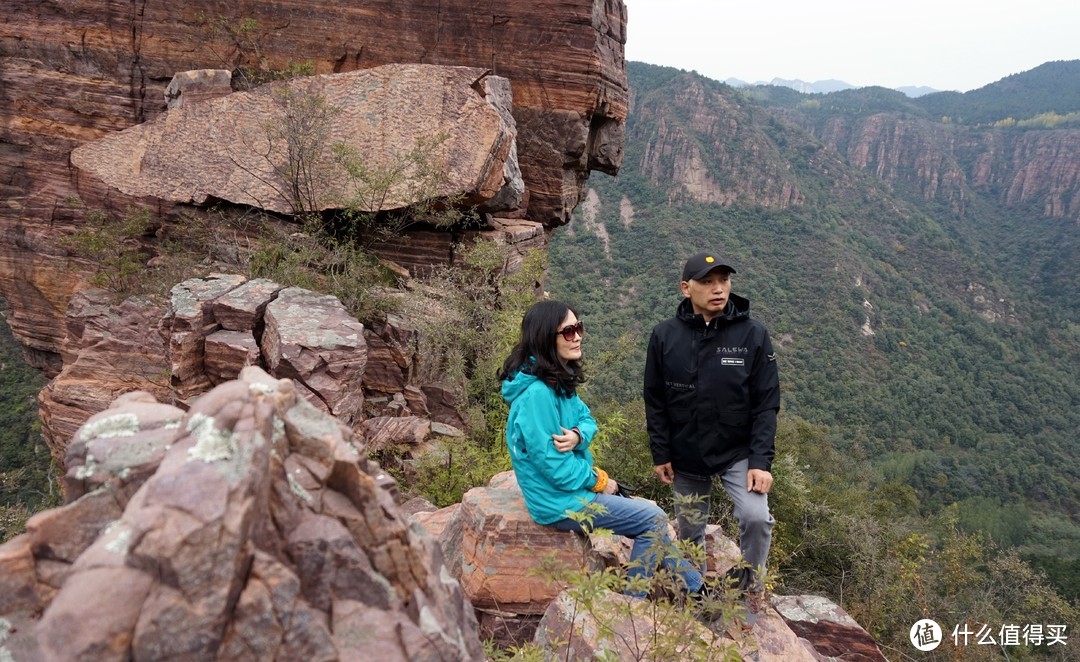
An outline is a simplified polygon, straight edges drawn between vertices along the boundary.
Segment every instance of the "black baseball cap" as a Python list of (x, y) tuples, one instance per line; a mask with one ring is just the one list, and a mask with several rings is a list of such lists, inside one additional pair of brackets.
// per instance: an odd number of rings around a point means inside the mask
[(686, 261), (682, 274), (682, 280), (685, 281), (700, 279), (710, 272), (718, 268), (730, 273), (736, 273), (736, 270), (732, 267), (716, 253), (703, 252), (694, 255)]

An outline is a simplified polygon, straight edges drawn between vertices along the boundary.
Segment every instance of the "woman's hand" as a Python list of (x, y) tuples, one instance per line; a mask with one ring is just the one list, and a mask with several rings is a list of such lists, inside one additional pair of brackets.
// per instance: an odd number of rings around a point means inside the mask
[(615, 495), (618, 491), (618, 486), (617, 482), (613, 479), (609, 479), (602, 493), (610, 495)]
[(568, 452), (572, 450), (579, 444), (581, 440), (577, 432), (573, 430), (569, 430), (560, 426), (563, 434), (552, 434), (553, 441), (556, 448), (559, 452)]

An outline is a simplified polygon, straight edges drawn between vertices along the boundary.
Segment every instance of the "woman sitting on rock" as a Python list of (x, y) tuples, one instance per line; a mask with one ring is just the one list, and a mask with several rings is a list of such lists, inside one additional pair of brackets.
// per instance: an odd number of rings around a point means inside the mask
[[(703, 579), (697, 569), (681, 557), (664, 552), (670, 546), (667, 515), (651, 501), (617, 495), (618, 484), (594, 464), (589, 445), (597, 430), (597, 423), (575, 390), (583, 381), (581, 344), (584, 328), (569, 305), (556, 301), (542, 301), (532, 306), (522, 319), (521, 336), (497, 375), (503, 380), (502, 396), (511, 405), (505, 433), (514, 471), (530, 514), (537, 523), (565, 531), (584, 531), (579, 523), (567, 515), (583, 510), (591, 502), (602, 507), (592, 520), (591, 529), (603, 528), (634, 540), (627, 577), (651, 577), (659, 561), (679, 575), (692, 595), (703, 591)], [(645, 597), (645, 590), (626, 591), (638, 597)], [(645, 582), (633, 582), (639, 589)]]

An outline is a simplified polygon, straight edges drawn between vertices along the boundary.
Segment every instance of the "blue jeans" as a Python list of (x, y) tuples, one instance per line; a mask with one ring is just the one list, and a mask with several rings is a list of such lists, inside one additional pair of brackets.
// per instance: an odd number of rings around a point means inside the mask
[[(733, 502), (735, 519), (739, 522), (740, 536), (739, 542), (743, 559), (750, 569), (750, 579), (755, 588), (760, 589), (760, 582), (771, 545), (771, 534), (775, 521), (769, 511), (767, 494), (746, 491), (746, 482), (749, 461), (745, 459), (734, 463), (719, 475), (722, 483)], [(675, 495), (695, 498), (694, 502), (681, 504), (677, 498), (675, 506), (680, 539), (692, 541), (704, 547), (706, 523), (710, 510), (710, 499), (714, 477), (681, 473), (676, 470), (673, 485)]]
[[(632, 538), (634, 542), (627, 573), (629, 578), (651, 577), (658, 563), (662, 563), (664, 567), (680, 576), (689, 591), (697, 591), (703, 586), (703, 579), (696, 567), (680, 555), (664, 553), (671, 548), (667, 515), (653, 502), (638, 498), (628, 498), (616, 495), (598, 494), (594, 502), (604, 507), (605, 512), (595, 515), (591, 529), (607, 529), (618, 535)], [(566, 518), (550, 525), (560, 531), (585, 532), (581, 525), (572, 519)], [(645, 597), (646, 593), (627, 592), (634, 597)]]

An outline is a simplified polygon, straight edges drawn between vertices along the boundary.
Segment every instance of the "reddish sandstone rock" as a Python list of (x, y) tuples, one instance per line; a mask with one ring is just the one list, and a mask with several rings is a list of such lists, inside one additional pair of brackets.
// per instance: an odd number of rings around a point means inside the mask
[(254, 331), (261, 320), (265, 308), (284, 287), (267, 279), (251, 279), (214, 300), (212, 306), (214, 319), (223, 329), (233, 331)]
[(162, 325), (168, 336), (168, 353), (172, 387), (178, 399), (185, 400), (209, 389), (211, 382), (205, 370), (204, 359), (206, 337), (221, 328), (213, 314), (213, 303), (218, 298), (243, 284), (246, 279), (238, 275), (218, 275), (189, 279), (173, 287), (170, 292), (170, 309)]
[(0, 614), (8, 614), (24, 610), (32, 611), (40, 607), (43, 601), (38, 589), (38, 582), (35, 571), (35, 561), (32, 549), (32, 538), (27, 534), (23, 534), (10, 540), (0, 547)]
[(169, 110), (176, 109), (188, 104), (213, 99), (233, 93), (231, 71), (222, 69), (202, 69), (198, 70), (180, 72), (174, 75), (164, 92), (167, 106)]
[(129, 390), (144, 390), (160, 398), (169, 398), (169, 367), (166, 342), (157, 329), (165, 312), (163, 308), (144, 299), (133, 298), (113, 306), (109, 293), (102, 290), (85, 290), (72, 298), (67, 324), (67, 339), (64, 346), (64, 369), (39, 393), (39, 411), (42, 421), (42, 432), (57, 464), (64, 468), (67, 442), (90, 415), (105, 410), (116, 397)]
[(210, 382), (215, 385), (235, 378), (244, 367), (260, 364), (261, 355), (257, 341), (250, 331), (233, 331), (221, 330), (208, 335), (205, 339), (203, 364), (205, 372)]
[(848, 660), (855, 662), (882, 662), (886, 660), (873, 637), (840, 607), (826, 598), (812, 595), (790, 596), (772, 595), (770, 599), (771, 604), (795, 633), (809, 643), (815, 652), (824, 658)]
[[(343, 208), (351, 203), (371, 212), (403, 208), (416, 200), (416, 190), (430, 197), (464, 196), (468, 203), (493, 211), (517, 208), (524, 187), (516, 161), (516, 130), (510, 107), (512, 97), (508, 80), (477, 68), (395, 64), (359, 71), (293, 79), (199, 103), (182, 104), (163, 116), (79, 147), (72, 152), (72, 163), (80, 170), (133, 197), (154, 197), (176, 202), (204, 203), (211, 197), (282, 213)], [(358, 155), (363, 167), (374, 173), (398, 173), (388, 190), (371, 193), (371, 184), (350, 180), (346, 168), (337, 162), (331, 145), (341, 145)], [(429, 182), (423, 173), (406, 167), (409, 153), (420, 147), (440, 178)], [(302, 171), (307, 179), (297, 179), (296, 144), (304, 140), (315, 141), (313, 147), (304, 147)], [(313, 135), (298, 134), (302, 122)]]
[(719, 525), (707, 525), (705, 535), (706, 569), (709, 576), (722, 576), (731, 568), (742, 560), (741, 551), (737, 543), (726, 535)]
[(302, 390), (310, 392), (316, 404), (349, 424), (359, 423), (364, 400), (362, 381), (367, 359), (367, 349), (362, 325), (352, 317), (335, 297), (296, 288), (288, 288), (279, 292), (276, 299), (267, 305), (264, 316), (265, 328), (260, 345), (272, 375), (294, 379)]
[[(311, 62), (316, 73), (346, 72), (400, 62), (481, 67), (510, 80), (520, 148), (518, 156), (529, 200), (526, 217), (552, 227), (568, 220), (590, 168), (614, 172), (621, 157), (621, 133), (628, 97), (624, 59), (626, 8), (620, 0), (502, 3), (494, 16), (489, 7), (465, 0), (403, 7), (385, 0), (359, 0), (326, 12), (319, 2), (228, 4), (198, 0), (179, 3), (146, 2), (133, 14), (128, 6), (75, 0), (61, 4), (14, 0), (5, 5), (5, 21), (0, 31), (0, 83), (6, 102), (0, 104), (0, 196), (7, 202), (0, 207), (0, 294), (12, 308), (8, 322), (34, 362), (53, 376), (62, 368), (57, 358), (64, 336), (63, 315), (72, 293), (84, 287), (94, 265), (74, 264), (59, 244), (59, 237), (80, 227), (87, 213), (64, 202), (78, 194), (90, 209), (122, 210), (134, 201), (168, 217), (175, 207), (160, 200), (131, 200), (90, 181), (71, 168), (70, 153), (77, 146), (161, 116), (166, 111), (165, 88), (178, 72), (212, 68), (286, 68), (289, 62)], [(218, 18), (232, 27), (250, 19), (257, 27), (246, 47), (237, 48), (224, 31), (215, 33), (211, 24)]]
[(760, 662), (815, 662), (819, 659), (807, 644), (792, 631), (775, 611), (768, 609), (761, 611), (754, 629), (747, 633), (720, 620), (706, 627), (689, 614), (679, 616), (665, 615), (666, 605), (656, 608), (647, 600), (607, 592), (601, 593), (588, 602), (578, 602), (565, 591), (550, 603), (535, 634), (535, 643), (560, 659), (585, 660), (613, 654), (619, 659), (652, 659), (658, 656), (675, 659), (709, 655), (709, 659), (726, 659), (725, 652)]
[(429, 230), (415, 230), (397, 237), (392, 237), (378, 246), (379, 254), (408, 269), (411, 273), (423, 275), (431, 272), (434, 268), (455, 266), (460, 263), (459, 244), (479, 239), (493, 241), (510, 249), (504, 269), (508, 272), (516, 271), (522, 265), (524, 258), (530, 251), (546, 248), (549, 237), (542, 223), (530, 220), (495, 217), (490, 220), (489, 228), (451, 233)]
[[(637, 660), (644, 659), (693, 659), (693, 653), (712, 647), (717, 648), (715, 659), (724, 659), (721, 648), (732, 647), (732, 642), (719, 637), (691, 617), (676, 622), (670, 618), (663, 624), (653, 620), (654, 609), (647, 600), (606, 592), (601, 594), (587, 606), (575, 601), (568, 592), (562, 592), (549, 604), (535, 634), (535, 643), (558, 659), (591, 660), (611, 655), (615, 659)], [(659, 634), (660, 644), (654, 642), (654, 632)]]
[[(452, 404), (457, 400), (450, 387), (416, 384), (419, 361), (415, 348), (421, 332), (396, 314), (376, 324), (377, 335), (364, 328), (335, 298), (295, 288), (284, 289), (268, 280), (245, 281), (240, 275), (218, 275), (187, 280), (172, 288), (168, 311), (136, 297), (114, 305), (104, 290), (86, 290), (72, 299), (64, 371), (42, 391), (39, 399), (46, 441), (61, 467), (66, 467), (66, 444), (80, 424), (105, 409), (116, 395), (134, 386), (163, 401), (184, 406), (214, 385), (236, 378), (243, 368), (257, 364), (275, 376), (295, 379), (305, 398), (357, 428), (362, 423), (367, 389), (373, 394), (369, 414), (402, 419), (368, 423), (365, 430), (376, 450), (388, 444), (410, 446), (415, 454), (429, 450), (425, 442), (431, 435), (460, 436), (464, 424)], [(373, 370), (367, 338), (381, 347)]]
[(365, 330), (365, 338), (369, 348), (368, 361), (363, 380), (365, 389), (370, 392), (389, 393), (399, 392), (408, 384), (417, 362), (417, 345), (420, 335), (419, 327), (398, 314), (390, 313), (381, 320), (373, 324), (371, 329)]
[(432, 512), (415, 513), (410, 519), (422, 527), (439, 542), (448, 567), (455, 576), (460, 578), (467, 596), (475, 608), (506, 615), (540, 615), (563, 587), (543, 576), (529, 571), (547, 557), (556, 563), (579, 570), (587, 560), (587, 541), (579, 535), (536, 524), (528, 513), (512, 471), (496, 474), (486, 487), (478, 487), (467, 492), (460, 503)]
[[(294, 659), (330, 660), (377, 654), (379, 660), (477, 659), (482, 655), (475, 619), (457, 583), (448, 576), (436, 547), (411, 530), (395, 500), (396, 486), (377, 466), (364, 459), (349, 428), (299, 397), (291, 380), (275, 380), (259, 369), (247, 368), (239, 380), (225, 383), (203, 396), (177, 421), (171, 409), (155, 409), (144, 393), (123, 399), (79, 430), (83, 464), (72, 468), (89, 491), (60, 508), (37, 515), (26, 533), (0, 547), (0, 618), (19, 627), (19, 636), (4, 643), (16, 659)], [(154, 472), (124, 472), (123, 456), (144, 467), (158, 458)], [(97, 516), (97, 504), (111, 501), (117, 510)], [(141, 453), (134, 442), (140, 437), (155, 452)], [(109, 444), (128, 439), (126, 450)], [(117, 497), (136, 487), (127, 501)]]
[(431, 421), (410, 415), (405, 417), (376, 417), (365, 420), (361, 425), (369, 452), (374, 452), (389, 447), (417, 447), (424, 443), (431, 434)]
[(818, 662), (819, 658), (808, 643), (803, 640), (790, 628), (782, 617), (771, 607), (763, 606), (751, 631), (744, 633), (734, 628), (729, 628), (736, 631), (736, 648), (743, 659), (752, 659), (761, 662)]
[(462, 556), (461, 582), (467, 597), (475, 607), (522, 614), (541, 614), (563, 587), (535, 571), (541, 561), (550, 558), (553, 563), (579, 569), (587, 560), (585, 539), (573, 533), (562, 532), (536, 524), (528, 513), (519, 490), (488, 488), (473, 488), (463, 496), (458, 517), (462, 528), (461, 552)]

